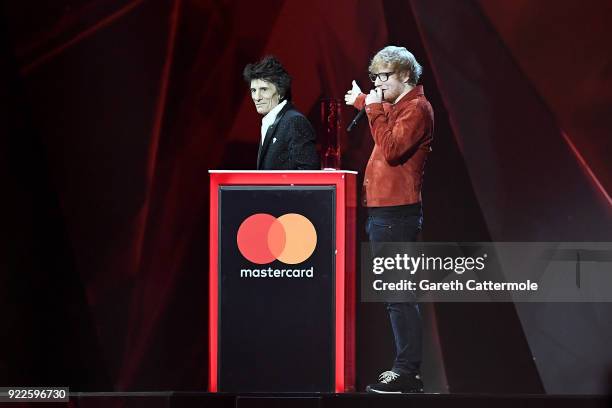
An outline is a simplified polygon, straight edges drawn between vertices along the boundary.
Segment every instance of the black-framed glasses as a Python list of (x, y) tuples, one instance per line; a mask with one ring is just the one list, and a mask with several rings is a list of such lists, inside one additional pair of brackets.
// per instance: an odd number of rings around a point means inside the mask
[(383, 82), (387, 81), (388, 79), (394, 72), (382, 72), (377, 74), (371, 73), (369, 73), (369, 77), (372, 82), (375, 82), (378, 76), (382, 83)]

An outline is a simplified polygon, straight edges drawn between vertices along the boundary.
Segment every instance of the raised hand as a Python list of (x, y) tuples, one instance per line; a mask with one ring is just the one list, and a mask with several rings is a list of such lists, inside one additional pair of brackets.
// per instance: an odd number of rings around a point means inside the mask
[(345, 101), (347, 105), (354, 105), (356, 99), (362, 92), (360, 88), (357, 84), (355, 80), (353, 80), (352, 83), (352, 89), (349, 90), (345, 95)]

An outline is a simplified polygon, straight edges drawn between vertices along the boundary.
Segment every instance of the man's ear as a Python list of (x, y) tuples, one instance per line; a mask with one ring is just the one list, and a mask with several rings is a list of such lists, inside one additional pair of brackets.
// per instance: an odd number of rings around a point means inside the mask
[(409, 83), (410, 79), (410, 73), (406, 71), (402, 71), (404, 72), (400, 72), (400, 77), (401, 81), (405, 83)]

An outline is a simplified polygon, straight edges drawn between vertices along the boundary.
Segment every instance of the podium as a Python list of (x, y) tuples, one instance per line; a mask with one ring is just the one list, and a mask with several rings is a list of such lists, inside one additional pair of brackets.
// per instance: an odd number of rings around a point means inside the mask
[(356, 173), (349, 171), (223, 171), (210, 171), (210, 251), (209, 296), (209, 392), (345, 392), (355, 390), (355, 271)]

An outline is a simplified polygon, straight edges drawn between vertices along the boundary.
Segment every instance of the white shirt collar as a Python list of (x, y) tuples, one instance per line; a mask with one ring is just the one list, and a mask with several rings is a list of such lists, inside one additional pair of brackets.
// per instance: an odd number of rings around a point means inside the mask
[(261, 144), (263, 145), (268, 128), (273, 124), (278, 114), (283, 108), (287, 104), (287, 100), (284, 100), (276, 106), (262, 118), (261, 133)]

